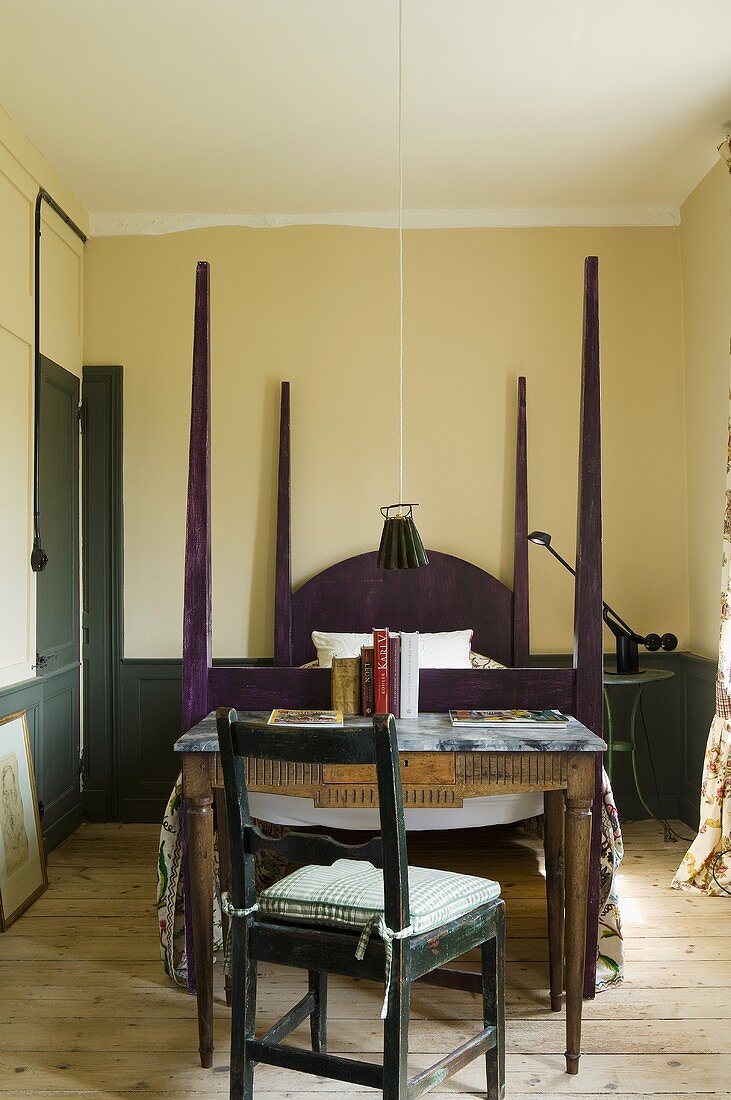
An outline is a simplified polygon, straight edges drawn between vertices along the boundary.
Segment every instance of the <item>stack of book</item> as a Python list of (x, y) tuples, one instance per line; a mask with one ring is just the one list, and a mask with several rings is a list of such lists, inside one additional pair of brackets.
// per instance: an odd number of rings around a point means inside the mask
[(368, 717), (378, 713), (391, 713), (396, 717), (416, 717), (418, 712), (419, 674), (417, 632), (394, 633), (384, 628), (375, 628), (373, 632), (373, 646), (362, 646), (360, 658), (332, 658), (332, 708), (348, 714), (358, 713)]

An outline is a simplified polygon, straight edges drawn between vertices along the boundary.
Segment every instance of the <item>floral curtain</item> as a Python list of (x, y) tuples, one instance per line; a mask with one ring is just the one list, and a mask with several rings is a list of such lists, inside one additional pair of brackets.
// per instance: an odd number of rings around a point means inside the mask
[(698, 891), (711, 895), (731, 894), (731, 572), (731, 418), (729, 424), (721, 584), (719, 659), (716, 686), (716, 710), (708, 737), (701, 790), (699, 832), (685, 856), (672, 882), (675, 888)]

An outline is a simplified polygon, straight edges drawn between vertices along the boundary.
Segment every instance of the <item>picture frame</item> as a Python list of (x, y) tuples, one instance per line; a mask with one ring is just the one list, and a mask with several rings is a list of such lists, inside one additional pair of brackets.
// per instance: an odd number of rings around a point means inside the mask
[(20, 711), (0, 718), (0, 932), (4, 932), (48, 887), (47, 868), (42, 838), (31, 747), (26, 712)]

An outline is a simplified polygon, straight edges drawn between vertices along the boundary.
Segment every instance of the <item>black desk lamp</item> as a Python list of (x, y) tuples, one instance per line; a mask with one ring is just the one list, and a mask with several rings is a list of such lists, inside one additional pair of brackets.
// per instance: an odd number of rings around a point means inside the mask
[[(678, 639), (673, 633), (666, 633), (661, 637), (655, 633), (651, 633), (644, 637), (636, 633), (606, 602), (602, 600), (603, 620), (615, 636), (616, 646), (616, 674), (625, 675), (640, 674), (638, 648), (640, 644), (650, 651), (664, 650), (671, 651), (677, 647)], [(528, 541), (546, 548), (572, 575), (576, 576), (575, 569), (551, 546), (551, 535), (541, 531), (533, 531), (528, 536)]]

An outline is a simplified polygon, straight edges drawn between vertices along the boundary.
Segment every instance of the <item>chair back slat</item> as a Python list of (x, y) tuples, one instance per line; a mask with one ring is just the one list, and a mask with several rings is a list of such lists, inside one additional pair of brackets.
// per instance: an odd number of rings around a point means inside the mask
[(383, 854), (381, 837), (376, 837), (366, 843), (355, 845), (344, 844), (322, 834), (298, 833), (290, 833), (281, 838), (272, 838), (265, 835), (253, 825), (245, 829), (245, 850), (253, 854), (261, 850), (270, 850), (285, 858), (289, 862), (297, 864), (308, 864), (329, 865), (340, 859), (364, 860), (378, 867), (383, 867)]
[(287, 727), (252, 725), (234, 720), (232, 727), (233, 750), (236, 755), (251, 758), (299, 763), (343, 764), (371, 764), (376, 763), (372, 727), (341, 727), (337, 728)]
[(251, 908), (255, 901), (255, 874), (253, 854), (245, 851), (244, 840), (245, 831), (250, 825), (250, 817), (246, 776), (246, 760), (234, 753), (231, 731), (231, 722), (236, 712), (220, 708), (217, 712), (217, 725), (220, 757), (223, 774), (230, 854), (230, 893), (233, 904), (238, 908)]
[(410, 924), (408, 884), (408, 859), (404, 819), (401, 774), (396, 735), (396, 728), (393, 716), (376, 715), (372, 726), (376, 752), (376, 765), (383, 846), (384, 898), (384, 913), (387, 926), (396, 932)]
[[(217, 711), (217, 727), (225, 791), (231, 854), (231, 894), (234, 905), (250, 907), (254, 900), (254, 875), (253, 854), (262, 849), (274, 850), (294, 863), (329, 865), (341, 858), (364, 860), (384, 869), (385, 921), (395, 932), (409, 924), (408, 865), (403, 810), (403, 800), (395, 721), (391, 715), (375, 715), (372, 726), (345, 726), (335, 729), (303, 727), (281, 728), (238, 720), (237, 711), (222, 708)], [(269, 838), (250, 824), (246, 761), (251, 758), (300, 763), (335, 764), (376, 764), (381, 835), (364, 844), (345, 845), (324, 834), (289, 833), (285, 838)]]

